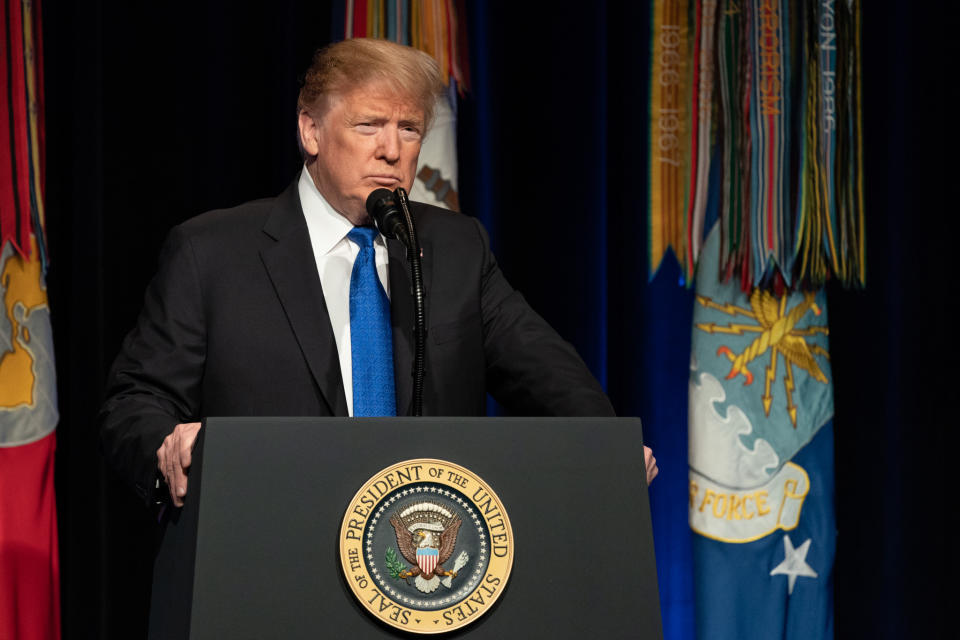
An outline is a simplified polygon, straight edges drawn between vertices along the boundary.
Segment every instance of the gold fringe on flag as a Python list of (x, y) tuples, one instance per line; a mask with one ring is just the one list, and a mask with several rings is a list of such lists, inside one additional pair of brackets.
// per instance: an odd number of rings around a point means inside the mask
[(461, 94), (469, 90), (468, 63), (466, 32), (463, 26), (463, 17), (466, 12), (463, 0), (345, 0), (345, 14), (344, 37), (366, 37), (392, 40), (401, 44), (407, 44), (432, 56), (438, 63), (445, 85), (450, 86), (452, 82)]
[[(756, 286), (816, 290), (833, 277), (847, 287), (865, 287), (866, 271), (862, 106), (861, 0), (800, 3), (787, 0), (653, 0), (651, 24), (649, 194), (648, 224), (650, 278), (671, 248), (689, 285), (704, 231), (703, 212), (717, 211), (721, 228), (720, 274), (725, 280), (736, 276), (745, 292)], [(714, 170), (720, 171), (720, 179), (709, 183)], [(775, 110), (764, 100), (777, 99)]]
[(46, 267), (45, 217), (44, 206), (44, 158), (43, 87), (41, 49), (42, 39), (39, 24), (40, 5), (29, 0), (1, 0), (0, 5), (0, 28), (9, 37), (0, 66), (0, 250), (9, 241), (21, 256), (32, 257), (34, 245), (39, 252), (41, 264)]
[(693, 39), (687, 0), (657, 0), (652, 8), (650, 99), (649, 200), (649, 271), (651, 280), (666, 254), (671, 248), (684, 273), (687, 282), (693, 273), (687, 269), (687, 213), (690, 202), (690, 175), (695, 169), (690, 166), (691, 139), (694, 113), (691, 107)]

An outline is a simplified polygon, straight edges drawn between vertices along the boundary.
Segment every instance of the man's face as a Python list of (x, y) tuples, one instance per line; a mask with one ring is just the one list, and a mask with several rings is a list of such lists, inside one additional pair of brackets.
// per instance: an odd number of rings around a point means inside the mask
[(389, 92), (368, 87), (330, 98), (328, 107), (318, 120), (305, 112), (301, 113), (299, 121), (301, 141), (308, 154), (312, 156), (307, 165), (318, 189), (334, 208), (356, 225), (370, 223), (365, 207), (367, 196), (377, 188), (395, 189), (401, 186), (409, 191), (413, 185), (422, 138), (425, 133), (424, 112), (409, 100)]

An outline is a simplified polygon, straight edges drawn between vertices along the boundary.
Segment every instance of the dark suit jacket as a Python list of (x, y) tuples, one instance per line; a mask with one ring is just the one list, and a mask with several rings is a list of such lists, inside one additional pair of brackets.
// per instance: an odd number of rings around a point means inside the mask
[[(112, 369), (100, 418), (103, 449), (108, 461), (149, 500), (156, 472), (156, 450), (177, 423), (197, 421), (206, 416), (347, 416), (347, 408), (335, 342), (295, 181), (279, 196), (201, 215), (173, 229), (164, 245), (158, 273), (148, 288), (139, 321), (126, 339)], [(487, 390), (514, 413), (526, 415), (613, 416), (608, 398), (573, 349), (508, 285), (490, 252), (486, 233), (474, 218), (414, 202), (412, 212), (421, 244), (427, 316), (426, 373), (423, 405), (424, 415), (471, 416), (483, 415)], [(409, 270), (401, 244), (388, 240), (395, 375), (398, 415), (408, 415), (412, 396), (413, 310)]]

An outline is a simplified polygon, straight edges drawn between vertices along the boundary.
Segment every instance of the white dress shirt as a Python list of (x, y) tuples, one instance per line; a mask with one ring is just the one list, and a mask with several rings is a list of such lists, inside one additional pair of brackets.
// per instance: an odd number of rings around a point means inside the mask
[[(335, 337), (348, 412), (353, 417), (352, 360), (349, 307), (350, 285), (353, 265), (360, 248), (345, 236), (353, 229), (352, 223), (333, 209), (317, 188), (306, 167), (303, 167), (297, 188), (305, 217), (333, 333)], [(377, 273), (389, 299), (390, 293), (388, 271), (388, 254), (383, 235), (378, 235), (374, 242)]]

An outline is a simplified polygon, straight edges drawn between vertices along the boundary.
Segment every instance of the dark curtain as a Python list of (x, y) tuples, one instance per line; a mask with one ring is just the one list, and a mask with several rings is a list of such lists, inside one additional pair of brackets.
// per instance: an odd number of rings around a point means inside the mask
[[(329, 41), (337, 27), (329, 3), (279, 0), (257, 7), (214, 0), (183, 9), (142, 3), (48, 2), (43, 5), (47, 110), (47, 210), (52, 263), (48, 278), (55, 334), (61, 414), (58, 441), (57, 482), (60, 520), (64, 638), (137, 638), (145, 631), (154, 532), (149, 515), (101, 462), (94, 420), (108, 366), (139, 309), (164, 234), (172, 225), (205, 210), (276, 194), (287, 185), (301, 165), (294, 140), (297, 84), (315, 48)], [(460, 102), (461, 201), (466, 212), (485, 221), (507, 277), (581, 354), (611, 395), (619, 413), (643, 417), (646, 440), (655, 448), (663, 472), (651, 491), (665, 631), (670, 638), (692, 637), (692, 583), (686, 510), (686, 398), (692, 297), (669, 262), (651, 279), (646, 266), (646, 117), (649, 9), (644, 3), (474, 3), (467, 8), (474, 90)], [(948, 98), (937, 65), (946, 55), (945, 26), (915, 9), (886, 10), (866, 2), (864, 26), (864, 100), (867, 172), (869, 288), (859, 293), (831, 289), (832, 361), (836, 387), (838, 508), (837, 637), (936, 637), (945, 634), (946, 596), (932, 584), (946, 570), (945, 423), (947, 336), (944, 220), (945, 141), (935, 128), (945, 120)], [(612, 580), (620, 553), (610, 552)]]
[(957, 90), (943, 79), (956, 46), (940, 14), (948, 3), (863, 5), (864, 99), (868, 268), (868, 288), (859, 294), (830, 289), (831, 342), (835, 379), (838, 551), (836, 607), (839, 637), (916, 638), (948, 637), (948, 592), (937, 585), (951, 562), (947, 536), (953, 529), (950, 523), (947, 433), (957, 422), (947, 405), (954, 392), (949, 376), (950, 340), (947, 303), (957, 289), (948, 267), (956, 237), (949, 179), (955, 164), (949, 149), (957, 137), (947, 133)]

